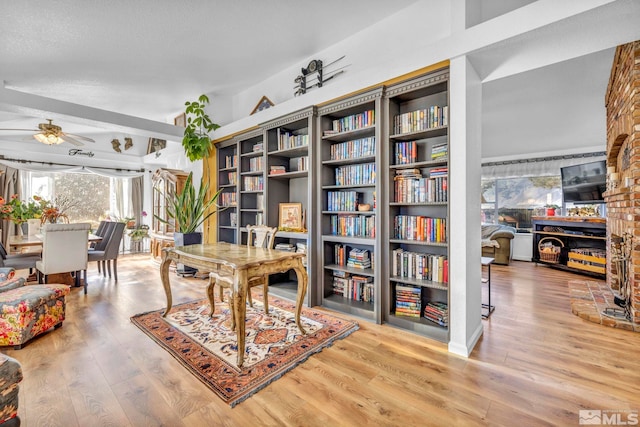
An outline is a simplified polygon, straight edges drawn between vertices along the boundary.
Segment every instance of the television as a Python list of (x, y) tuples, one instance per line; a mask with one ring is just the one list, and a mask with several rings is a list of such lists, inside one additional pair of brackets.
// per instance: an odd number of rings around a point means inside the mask
[(568, 202), (576, 204), (604, 203), (603, 193), (606, 191), (606, 160), (592, 162), (578, 165), (563, 167), (561, 169), (562, 192), (564, 203)]

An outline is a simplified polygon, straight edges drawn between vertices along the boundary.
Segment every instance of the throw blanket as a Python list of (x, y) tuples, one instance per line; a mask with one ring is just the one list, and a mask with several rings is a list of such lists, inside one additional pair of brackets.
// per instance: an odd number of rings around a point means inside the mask
[(500, 247), (499, 243), (495, 240), (491, 240), (490, 237), (493, 233), (501, 229), (503, 227), (499, 225), (481, 225), (481, 231), (482, 247), (494, 247), (498, 248)]

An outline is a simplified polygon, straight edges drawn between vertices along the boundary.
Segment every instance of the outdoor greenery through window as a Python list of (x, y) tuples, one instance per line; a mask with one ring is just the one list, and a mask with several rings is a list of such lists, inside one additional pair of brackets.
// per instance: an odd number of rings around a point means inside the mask
[(530, 230), (532, 226), (531, 217), (543, 214), (544, 207), (548, 205), (562, 206), (561, 176), (544, 176), (540, 177), (531, 177), (482, 180), (481, 199), (482, 224), (500, 224), (509, 225), (521, 230)]
[(68, 218), (70, 222), (88, 222), (92, 224), (94, 230), (101, 220), (107, 217), (116, 218), (131, 216), (130, 197), (122, 197), (127, 191), (130, 184), (130, 178), (111, 178), (89, 173), (76, 173), (22, 172), (22, 196), (25, 200), (36, 195), (53, 202), (57, 200), (64, 200), (67, 206), (64, 213)]

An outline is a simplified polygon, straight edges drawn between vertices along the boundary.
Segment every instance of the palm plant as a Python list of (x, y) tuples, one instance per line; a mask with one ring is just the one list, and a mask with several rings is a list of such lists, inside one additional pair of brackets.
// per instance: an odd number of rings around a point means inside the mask
[[(218, 191), (210, 198), (208, 198), (209, 187), (208, 183), (202, 182), (197, 193), (192, 180), (193, 173), (191, 171), (186, 180), (183, 190), (179, 193), (174, 191), (170, 194), (164, 195), (166, 207), (167, 216), (176, 222), (176, 232), (187, 234), (195, 232), (198, 228), (203, 223), (221, 207), (215, 203), (222, 189)], [(169, 220), (159, 217), (156, 213), (154, 217), (164, 223), (169, 224)]]

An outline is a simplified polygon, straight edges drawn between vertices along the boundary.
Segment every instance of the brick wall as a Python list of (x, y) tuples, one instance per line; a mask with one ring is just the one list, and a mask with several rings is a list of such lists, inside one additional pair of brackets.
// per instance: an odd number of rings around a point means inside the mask
[(605, 199), (607, 206), (607, 261), (607, 283), (615, 290), (619, 289), (620, 283), (616, 265), (611, 260), (611, 240), (617, 236), (632, 236), (632, 243), (629, 276), (632, 289), (632, 302), (631, 313), (634, 323), (640, 323), (640, 227), (636, 226), (640, 223), (640, 40), (617, 47), (613, 63), (605, 100), (607, 116), (607, 165), (609, 172), (614, 171), (620, 176), (617, 182), (612, 182), (610, 175)]

